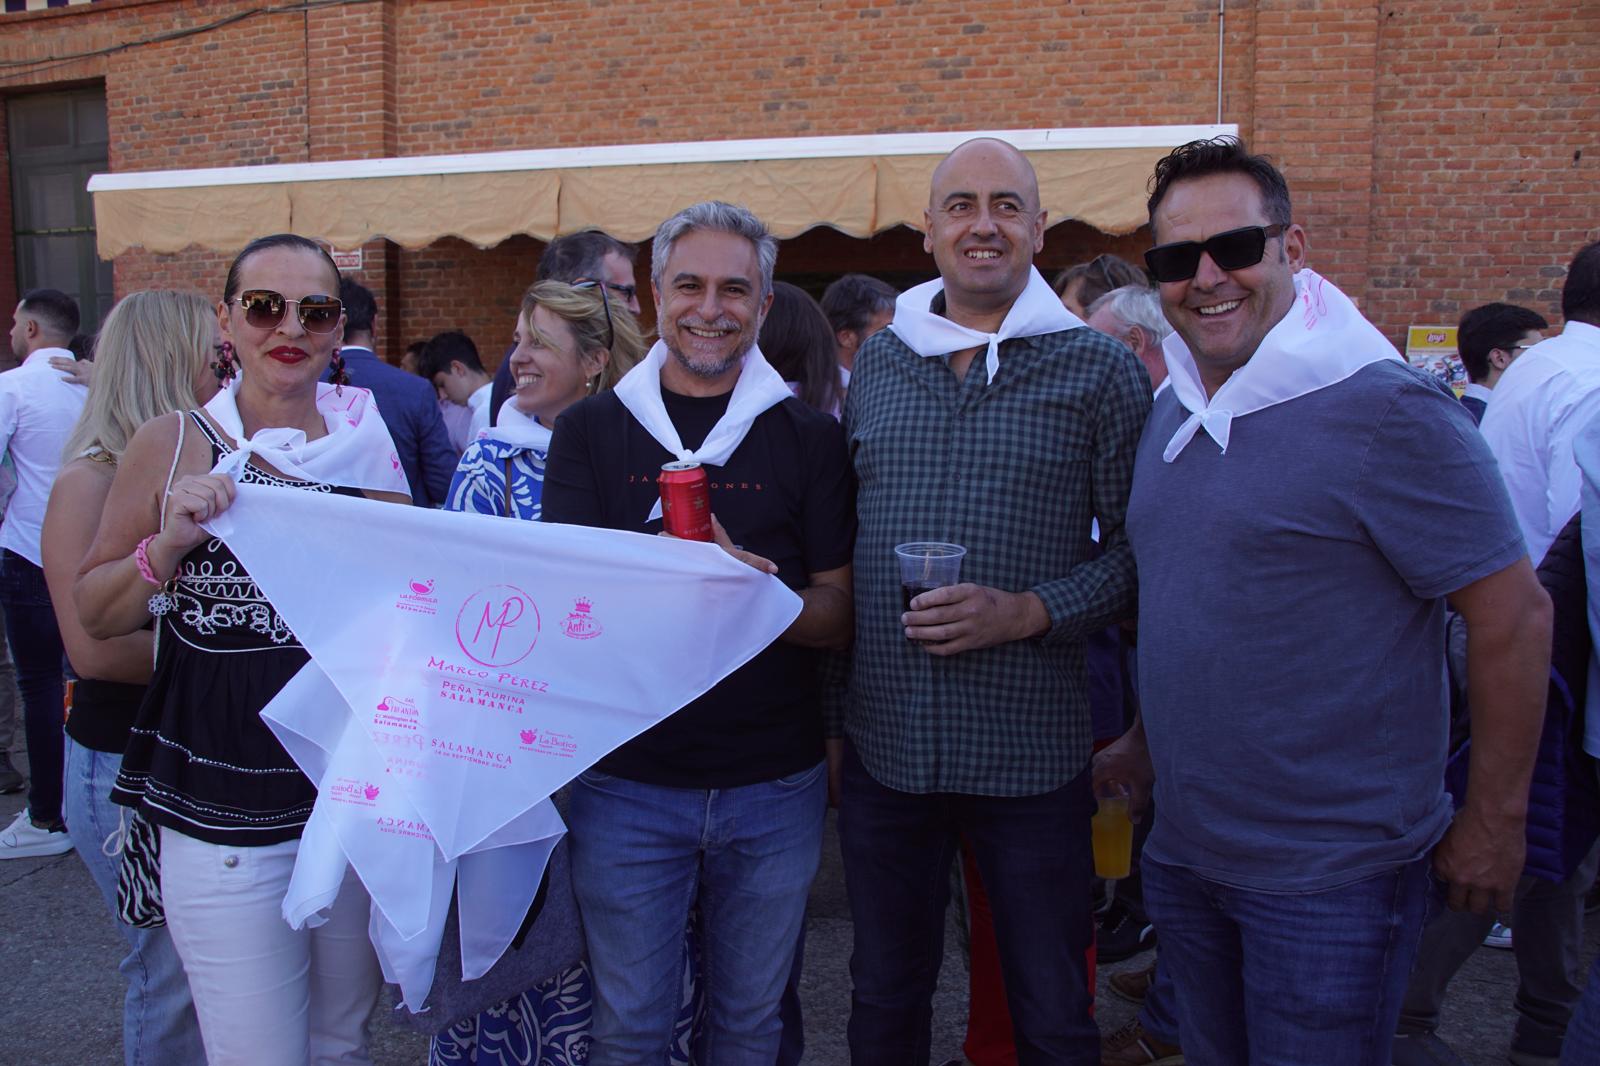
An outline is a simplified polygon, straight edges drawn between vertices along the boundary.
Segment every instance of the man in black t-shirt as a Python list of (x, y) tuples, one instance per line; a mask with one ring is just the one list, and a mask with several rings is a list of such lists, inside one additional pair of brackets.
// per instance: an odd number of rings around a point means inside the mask
[[(702, 202), (667, 220), (654, 237), (652, 282), (661, 340), (615, 390), (578, 402), (558, 419), (547, 459), (543, 520), (653, 533), (661, 531), (657, 478), (664, 463), (698, 460), (707, 472), (719, 546), (785, 582), (804, 600), (800, 614), (781, 638), (674, 715), (617, 750), (575, 781), (570, 810), (574, 885), (584, 922), (595, 989), (592, 1065), (665, 1061), (681, 993), (685, 924), (698, 900), (707, 1005), (705, 1048), (711, 1062), (774, 1062), (781, 1031), (778, 1010), (819, 857), (827, 788), (816, 676), (817, 649), (847, 647), (852, 631), (850, 563), (853, 535), (853, 484), (838, 424), (794, 399), (754, 344), (771, 297), (777, 242), (748, 210), (726, 204)], [(705, 641), (741, 624), (736, 615), (705, 618)]]

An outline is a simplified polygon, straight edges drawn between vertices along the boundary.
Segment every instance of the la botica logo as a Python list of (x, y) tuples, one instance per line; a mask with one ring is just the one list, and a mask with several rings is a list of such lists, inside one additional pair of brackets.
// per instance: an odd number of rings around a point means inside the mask
[(399, 597), (395, 605), (398, 610), (427, 615), (431, 616), (437, 614), (438, 599), (434, 595), (435, 581), (432, 577), (423, 579), (413, 578), (409, 579), (405, 590)]
[(522, 590), (512, 585), (498, 584), (481, 589), (468, 597), (459, 610), (456, 622), (457, 643), (465, 655), (481, 665), (495, 667), (510, 666), (527, 658), (537, 641), (540, 628), (540, 619), (534, 600)]
[(548, 730), (542, 731), (532, 728), (524, 728), (518, 732), (521, 749), (562, 758), (573, 758), (579, 746), (570, 734), (556, 733)]
[(568, 638), (584, 640), (600, 636), (604, 629), (592, 613), (592, 601), (585, 597), (579, 597), (575, 602), (573, 611), (559, 624), (563, 632)]
[(338, 778), (329, 790), (334, 801), (362, 806), (373, 806), (382, 789), (369, 781), (362, 781), (350, 778)]

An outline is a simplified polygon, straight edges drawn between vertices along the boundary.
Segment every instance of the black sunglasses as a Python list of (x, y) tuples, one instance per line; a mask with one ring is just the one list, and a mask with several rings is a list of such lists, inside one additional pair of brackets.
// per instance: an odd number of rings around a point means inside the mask
[(337, 297), (323, 295), (310, 295), (298, 300), (287, 299), (280, 293), (269, 290), (247, 290), (235, 298), (243, 313), (246, 323), (253, 327), (264, 329), (275, 329), (282, 321), (288, 305), (295, 304), (299, 323), (308, 334), (329, 334), (337, 328), (342, 311), (342, 303)]
[[(609, 306), (608, 287), (605, 282), (591, 279), (581, 279), (573, 283), (573, 289), (599, 289), (607, 324), (608, 336), (607, 351), (613, 350), (615, 343), (614, 327), (611, 310)], [(619, 288), (610, 291), (621, 291)]]
[(1146, 263), (1156, 282), (1177, 282), (1193, 278), (1198, 271), (1202, 253), (1208, 254), (1219, 268), (1226, 271), (1243, 269), (1260, 263), (1264, 255), (1267, 240), (1281, 235), (1288, 228), (1284, 223), (1267, 226), (1250, 226), (1215, 234), (1202, 242), (1188, 241), (1176, 242), (1153, 247), (1144, 253)]

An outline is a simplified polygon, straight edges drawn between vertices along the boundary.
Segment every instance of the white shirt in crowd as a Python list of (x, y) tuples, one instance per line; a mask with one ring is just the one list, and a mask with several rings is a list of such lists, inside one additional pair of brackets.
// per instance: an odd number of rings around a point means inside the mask
[(74, 357), (64, 348), (41, 348), (30, 354), (21, 366), (0, 374), (0, 453), (11, 457), (17, 484), (0, 527), (0, 549), (10, 549), (36, 566), (42, 565), (40, 543), (42, 522), (51, 486), (62, 463), (62, 451), (77, 422), (87, 396), (86, 387), (69, 382), (63, 374), (50, 366), (49, 359), (54, 356)]
[(480, 433), (488, 429), (490, 420), (490, 405), (492, 394), (492, 380), (481, 386), (469, 395), (467, 407), (470, 413), (467, 443), (477, 439)]
[(1506, 369), (1492, 391), (1480, 429), (1495, 456), (1534, 564), (1538, 564), (1560, 531), (1578, 510), (1581, 476), (1573, 456), (1573, 441), (1600, 412), (1600, 327), (1568, 321), (1562, 333), (1532, 347)]
[(468, 408), (444, 398), (439, 399), (439, 409), (452, 447), (459, 455), (474, 438), (469, 432), (473, 414)]

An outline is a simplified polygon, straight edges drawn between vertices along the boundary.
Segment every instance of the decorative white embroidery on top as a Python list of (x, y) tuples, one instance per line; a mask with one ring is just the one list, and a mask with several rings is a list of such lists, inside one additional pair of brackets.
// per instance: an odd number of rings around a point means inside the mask
[[(171, 593), (177, 618), (199, 636), (212, 636), (232, 630), (247, 630), (281, 647), (297, 646), (298, 642), (291, 629), (261, 592), (258, 586), (218, 538), (205, 544), (205, 555), (220, 555), (219, 562), (208, 559), (194, 562), (186, 558), (180, 567), (177, 583)], [(241, 482), (325, 493), (333, 492), (332, 485), (286, 479), (253, 466), (246, 466)], [(202, 420), (201, 425), (216, 447), (224, 453), (233, 451)]]

